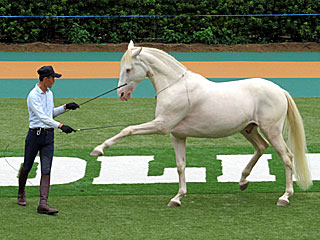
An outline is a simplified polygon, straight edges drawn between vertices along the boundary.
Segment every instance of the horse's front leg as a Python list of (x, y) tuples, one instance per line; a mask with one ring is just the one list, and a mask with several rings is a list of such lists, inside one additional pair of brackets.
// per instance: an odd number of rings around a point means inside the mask
[(184, 196), (186, 195), (187, 191), (186, 180), (185, 176), (186, 158), (186, 138), (178, 138), (171, 134), (171, 137), (173, 144), (176, 156), (176, 161), (177, 169), (179, 176), (179, 189), (178, 193), (175, 197), (171, 199), (168, 205), (169, 206), (178, 206), (182, 205), (180, 199)]
[(163, 121), (161, 121), (153, 120), (153, 121), (134, 126), (129, 126), (124, 129), (118, 134), (108, 139), (100, 145), (99, 145), (89, 154), (92, 156), (99, 156), (103, 155), (103, 150), (110, 147), (120, 140), (121, 139), (128, 136), (135, 135), (157, 134), (167, 134), (168, 130)]

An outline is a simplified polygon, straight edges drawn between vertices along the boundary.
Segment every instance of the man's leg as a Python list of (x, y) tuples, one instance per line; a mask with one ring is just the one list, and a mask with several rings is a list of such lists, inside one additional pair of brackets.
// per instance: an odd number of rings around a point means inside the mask
[(25, 206), (27, 205), (26, 201), (25, 192), (25, 187), (28, 176), (29, 173), (33, 165), (36, 156), (38, 151), (37, 136), (35, 131), (29, 131), (25, 141), (25, 146), (24, 161), (23, 165), (20, 170), (19, 174), (19, 178), (18, 199), (18, 204), (21, 206)]
[(37, 212), (43, 214), (48, 214), (50, 215), (56, 213), (60, 212), (56, 209), (51, 208), (48, 204), (47, 201), (49, 193), (50, 183), (50, 175), (43, 175), (41, 176), (40, 187), (40, 201), (37, 210)]
[(51, 214), (58, 213), (59, 211), (50, 207), (47, 202), (49, 194), (50, 184), (50, 175), (52, 163), (54, 149), (53, 132), (54, 131), (48, 131), (50, 132), (45, 132), (46, 136), (46, 140), (45, 144), (40, 150), (41, 171), (40, 192), (40, 200), (37, 211), (38, 213), (47, 214)]
[(28, 173), (25, 169), (24, 166), (22, 166), (19, 173), (19, 182), (18, 195), (17, 200), (18, 198), (18, 205), (22, 206), (26, 206), (27, 205), (26, 201), (25, 192), (25, 187), (28, 175)]

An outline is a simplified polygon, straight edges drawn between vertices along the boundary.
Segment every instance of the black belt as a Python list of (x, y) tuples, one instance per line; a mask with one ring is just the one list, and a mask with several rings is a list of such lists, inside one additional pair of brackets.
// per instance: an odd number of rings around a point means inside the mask
[(49, 131), (53, 131), (55, 129), (53, 128), (29, 128), (30, 131), (36, 131), (36, 133), (38, 136), (42, 133), (41, 132)]
[(53, 128), (29, 128), (29, 130), (34, 131), (39, 131), (37, 130), (44, 131), (52, 131), (55, 129)]

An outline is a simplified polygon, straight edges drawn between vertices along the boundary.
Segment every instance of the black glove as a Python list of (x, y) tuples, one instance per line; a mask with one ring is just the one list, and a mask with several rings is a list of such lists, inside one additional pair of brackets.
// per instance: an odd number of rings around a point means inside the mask
[(76, 130), (75, 130), (69, 126), (67, 125), (62, 125), (60, 129), (63, 131), (61, 132), (67, 133), (67, 134), (72, 132), (76, 132)]
[(78, 108), (80, 108), (80, 107), (77, 103), (73, 102), (66, 104), (66, 109), (69, 109), (74, 110)]

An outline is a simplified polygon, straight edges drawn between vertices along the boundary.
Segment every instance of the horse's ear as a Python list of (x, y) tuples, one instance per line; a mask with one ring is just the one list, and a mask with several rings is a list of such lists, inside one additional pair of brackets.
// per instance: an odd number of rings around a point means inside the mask
[(132, 40), (130, 40), (130, 43), (128, 45), (128, 49), (130, 49), (134, 47), (134, 44)]
[(139, 48), (132, 50), (132, 54), (131, 57), (134, 58), (138, 56), (141, 52), (142, 51), (142, 47), (139, 47)]

